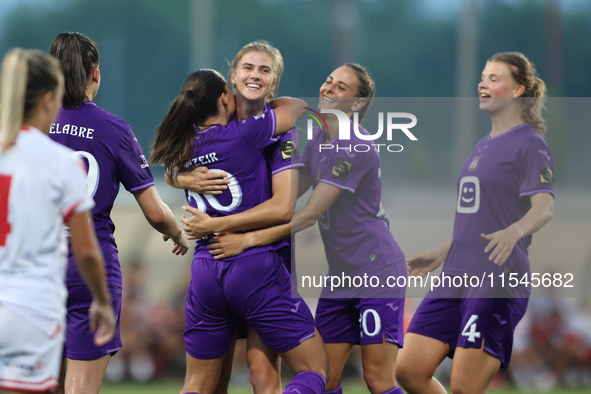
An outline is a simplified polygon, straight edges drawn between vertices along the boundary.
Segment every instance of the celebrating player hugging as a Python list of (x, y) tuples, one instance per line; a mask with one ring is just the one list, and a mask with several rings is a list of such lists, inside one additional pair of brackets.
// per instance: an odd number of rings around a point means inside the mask
[[(267, 346), (279, 353), (296, 375), (285, 391), (297, 390), (302, 393), (321, 393), (326, 384), (327, 360), (320, 337), (315, 332), (312, 315), (308, 309), (295, 307), (304, 301), (292, 298), (289, 276), (277, 251), (282, 246), (280, 241), (266, 246), (254, 247), (236, 256), (222, 260), (215, 260), (208, 250), (209, 238), (198, 238), (191, 270), (192, 276), (186, 304), (186, 329), (184, 334), (187, 354), (187, 371), (183, 393), (211, 394), (216, 388), (223, 361), (231, 346), (240, 318), (244, 320), (256, 331)], [(151, 160), (156, 163), (163, 163), (170, 178), (183, 169), (187, 161), (193, 157), (216, 151), (218, 160), (216, 167), (229, 175), (228, 194), (217, 197), (186, 191), (187, 200), (191, 206), (211, 216), (225, 216), (229, 211), (242, 212), (258, 205), (270, 198), (269, 175), (264, 149), (276, 141), (274, 136), (287, 132), (303, 114), (306, 103), (300, 100), (284, 98), (274, 101), (275, 108), (262, 115), (248, 118), (243, 121), (234, 119), (235, 105), (234, 97), (224, 78), (217, 71), (204, 69), (191, 74), (183, 84), (180, 95), (176, 98), (157, 131)], [(261, 226), (274, 225), (286, 220), (278, 215), (270, 215), (262, 219)]]
[[(290, 220), (296, 197), (291, 195), (291, 166), (292, 152), (285, 149), (291, 145), (292, 131), (298, 132), (294, 129), (277, 137), (278, 141), (265, 148), (265, 157), (271, 175), (270, 184), (272, 196), (254, 209), (233, 215), (215, 217), (208, 220), (202, 220), (207, 215), (192, 207), (184, 207), (195, 215), (183, 221), (187, 226), (185, 230), (195, 239), (214, 233), (249, 230), (261, 228), (260, 221), (268, 216), (281, 217), (285, 223)], [(239, 51), (231, 65), (230, 76), (236, 95), (236, 119), (242, 121), (254, 116), (268, 116), (273, 107), (268, 103), (275, 97), (283, 71), (283, 59), (278, 49), (263, 41), (256, 41), (246, 45)], [(277, 393), (282, 391), (280, 372), (280, 357), (264, 343), (256, 332), (244, 322), (239, 325), (238, 334), (226, 356), (216, 392), (223, 393), (227, 391), (232, 369), (233, 354), (237, 338), (247, 338), (247, 361), (250, 371), (250, 378), (255, 394), (272, 392)], [(167, 177), (170, 184), (200, 194), (219, 194), (227, 188), (226, 173), (222, 171), (210, 172), (206, 167), (198, 167), (190, 171), (177, 173), (177, 180)], [(278, 251), (287, 270), (291, 272), (291, 237), (287, 237)], [(208, 165), (214, 162), (197, 162), (193, 158), (192, 165)], [(211, 183), (210, 187), (200, 187), (200, 182)], [(216, 259), (226, 257), (222, 254), (215, 254)], [(208, 155), (198, 157), (212, 157), (213, 153)], [(232, 256), (242, 252), (237, 250)]]
[[(321, 126), (311, 130), (307, 146), (300, 152), (295, 124), (308, 108), (304, 100), (276, 96), (284, 68), (281, 52), (265, 41), (253, 41), (240, 49), (229, 69), (230, 86), (218, 71), (203, 68), (188, 76), (155, 133), (150, 162), (164, 165), (166, 182), (184, 191), (191, 217), (182, 217), (184, 232), (177, 226), (173, 213), (157, 193), (149, 163), (129, 124), (93, 103), (101, 82), (98, 45), (80, 33), (61, 33), (51, 42), (50, 54), (16, 49), (7, 54), (2, 65), (0, 112), (0, 338), (0, 391), (42, 392), (56, 389), (61, 362), (63, 392), (98, 394), (110, 357), (122, 349), (119, 320), (122, 298), (122, 277), (111, 212), (120, 184), (133, 194), (150, 225), (173, 243), (172, 253), (185, 255), (189, 240), (196, 242), (185, 309), (186, 374), (182, 394), (227, 394), (237, 339), (247, 338), (247, 361), (254, 393), (342, 394), (341, 375), (354, 345), (360, 345), (364, 380), (371, 394), (445, 393), (445, 388), (432, 376), (445, 357), (452, 357), (451, 388), (454, 393), (484, 393), (496, 372), (510, 363), (514, 329), (526, 311), (531, 290), (526, 283), (500, 292), (487, 278), (508, 273), (530, 275), (528, 252), (532, 236), (552, 218), (554, 158), (544, 138), (546, 128), (542, 115), (546, 87), (527, 58), (521, 53), (498, 53), (487, 60), (478, 89), (481, 110), (491, 117), (492, 131), (479, 141), (458, 175), (456, 212), (452, 239), (435, 249), (407, 258), (391, 234), (382, 203), (381, 159), (377, 150), (351, 151), (352, 143), (363, 143), (370, 134), (360, 125), (375, 95), (375, 83), (366, 67), (349, 62), (331, 72), (320, 86), (317, 108), (325, 115)], [(292, 235), (318, 223), (329, 269), (326, 277), (378, 277), (380, 283), (405, 283), (400, 287), (324, 286), (314, 316), (290, 279), (295, 256)], [(419, 306), (404, 337), (405, 286), (409, 275), (425, 276), (442, 265), (443, 275), (451, 278), (478, 276), (481, 286), (442, 286), (432, 289)], [(280, 363), (282, 358), (296, 376), (282, 389)], [(348, 141), (340, 141), (340, 126), (355, 130)], [(313, 187), (303, 208), (295, 212), (296, 201)]]

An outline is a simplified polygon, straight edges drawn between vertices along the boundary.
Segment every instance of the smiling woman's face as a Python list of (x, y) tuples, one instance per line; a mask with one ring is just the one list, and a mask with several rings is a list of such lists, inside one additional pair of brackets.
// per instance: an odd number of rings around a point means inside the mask
[(257, 100), (266, 98), (270, 91), (275, 88), (275, 84), (276, 76), (273, 70), (273, 64), (271, 56), (265, 52), (257, 51), (250, 51), (242, 56), (236, 69), (231, 74), (231, 83), (235, 85), (238, 94), (249, 100)]
[(318, 109), (337, 109), (346, 113), (350, 111), (353, 105), (357, 100), (359, 81), (357, 74), (354, 70), (347, 66), (341, 66), (335, 70), (329, 75), (324, 83), (320, 86)]

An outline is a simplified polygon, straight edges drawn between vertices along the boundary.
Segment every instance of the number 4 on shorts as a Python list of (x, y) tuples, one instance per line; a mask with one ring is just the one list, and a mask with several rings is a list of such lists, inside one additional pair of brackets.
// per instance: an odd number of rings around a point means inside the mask
[(475, 338), (480, 338), (481, 336), (480, 332), (476, 332), (476, 323), (475, 323), (478, 318), (478, 315), (472, 315), (465, 326), (461, 334), (463, 336), (464, 336), (468, 337), (467, 341), (471, 342), (475, 342)]

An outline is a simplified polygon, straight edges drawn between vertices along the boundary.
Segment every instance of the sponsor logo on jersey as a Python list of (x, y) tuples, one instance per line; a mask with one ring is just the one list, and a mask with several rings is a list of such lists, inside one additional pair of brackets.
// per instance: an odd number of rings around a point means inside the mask
[(471, 163), (468, 168), (469, 171), (471, 171), (475, 170), (481, 157), (479, 156), (475, 157)]
[(146, 155), (140, 155), (140, 159), (142, 160), (141, 170), (142, 169), (149, 167), (149, 165), (145, 156)]
[(280, 143), (280, 148), (283, 160), (298, 158), (298, 153), (294, 141), (287, 141), (285, 142)]
[(334, 175), (337, 176), (342, 179), (346, 179), (351, 169), (352, 165), (353, 164), (343, 159), (339, 158), (333, 168), (331, 172), (333, 176)]
[(540, 175), (540, 179), (541, 183), (548, 183), (553, 184), (553, 174), (551, 169), (543, 167), (539, 167)]

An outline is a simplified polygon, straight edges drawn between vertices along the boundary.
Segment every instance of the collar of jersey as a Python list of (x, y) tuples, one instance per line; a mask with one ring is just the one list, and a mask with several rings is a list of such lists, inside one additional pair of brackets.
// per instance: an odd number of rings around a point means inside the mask
[(527, 123), (523, 123), (519, 125), (518, 125), (511, 129), (501, 134), (494, 137), (491, 137), (490, 134), (487, 134), (487, 141), (494, 140), (498, 139), (519, 129), (523, 127), (528, 125)]

